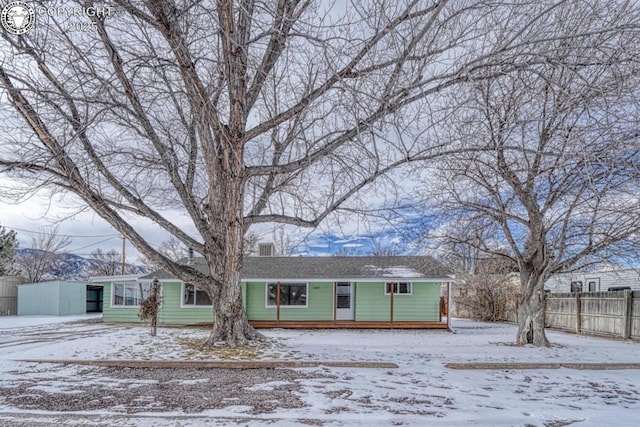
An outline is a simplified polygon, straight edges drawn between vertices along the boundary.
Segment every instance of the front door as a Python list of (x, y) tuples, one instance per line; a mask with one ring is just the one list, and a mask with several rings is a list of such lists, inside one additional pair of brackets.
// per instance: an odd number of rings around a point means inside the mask
[(354, 320), (353, 288), (352, 283), (348, 282), (335, 282), (335, 302), (336, 306), (335, 315), (335, 320)]

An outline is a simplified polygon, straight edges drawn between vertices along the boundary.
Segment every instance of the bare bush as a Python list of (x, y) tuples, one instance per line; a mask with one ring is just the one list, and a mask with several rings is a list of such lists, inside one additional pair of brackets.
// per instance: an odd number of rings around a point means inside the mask
[(467, 279), (465, 289), (466, 289), (465, 296), (456, 297), (456, 303), (474, 319), (484, 321), (497, 321), (508, 320), (507, 309), (514, 294), (513, 275), (499, 275), (477, 274), (471, 276)]

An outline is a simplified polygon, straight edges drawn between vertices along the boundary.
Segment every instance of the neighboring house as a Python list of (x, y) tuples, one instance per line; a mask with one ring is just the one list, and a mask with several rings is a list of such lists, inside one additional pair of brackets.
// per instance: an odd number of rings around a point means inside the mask
[(545, 282), (545, 289), (555, 293), (580, 292), (595, 292), (613, 290), (618, 290), (626, 288), (633, 290), (640, 290), (640, 271), (635, 269), (619, 269), (592, 272), (588, 273), (582, 272), (563, 273), (554, 275)]
[(83, 282), (57, 281), (23, 284), (18, 286), (17, 315), (52, 315), (56, 316), (73, 315), (79, 315), (94, 311), (100, 311), (102, 290), (101, 286), (89, 285)]
[[(246, 257), (242, 273), (242, 294), (248, 318), (256, 327), (431, 327), (446, 327), (440, 317), (440, 284), (452, 280), (449, 271), (430, 257), (417, 256), (379, 257), (272, 257)], [(162, 285), (162, 304), (159, 314), (159, 322), (165, 324), (195, 324), (213, 321), (211, 302), (206, 293), (161, 271), (143, 276), (93, 277), (92, 282), (104, 285), (105, 301), (103, 318), (105, 322), (138, 322), (139, 303), (148, 295), (153, 278), (157, 276)], [(195, 259), (195, 268), (208, 271), (203, 259)]]

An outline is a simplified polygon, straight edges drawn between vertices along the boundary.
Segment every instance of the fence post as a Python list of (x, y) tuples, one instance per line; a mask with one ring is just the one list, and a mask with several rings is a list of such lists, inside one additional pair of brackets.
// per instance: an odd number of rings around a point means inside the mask
[(633, 295), (631, 290), (624, 290), (623, 311), (623, 321), (622, 338), (626, 339), (630, 338), (631, 334), (632, 322)]
[(581, 333), (581, 293), (577, 292), (575, 296), (576, 314), (576, 333), (579, 334)]

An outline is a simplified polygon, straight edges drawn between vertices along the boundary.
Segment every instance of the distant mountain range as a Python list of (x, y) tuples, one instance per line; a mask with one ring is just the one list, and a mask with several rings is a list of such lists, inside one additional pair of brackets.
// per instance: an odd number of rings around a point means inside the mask
[[(121, 263), (117, 264), (90, 259), (70, 253), (65, 253), (59, 255), (49, 270), (45, 275), (46, 280), (54, 280), (61, 279), (77, 281), (87, 280), (90, 276), (102, 275), (106, 272), (115, 270), (115, 274), (121, 274)], [(143, 274), (148, 271), (148, 267), (127, 263), (125, 263), (125, 270), (126, 274)], [(18, 258), (23, 257), (37, 257), (38, 250), (26, 248), (16, 250)]]

